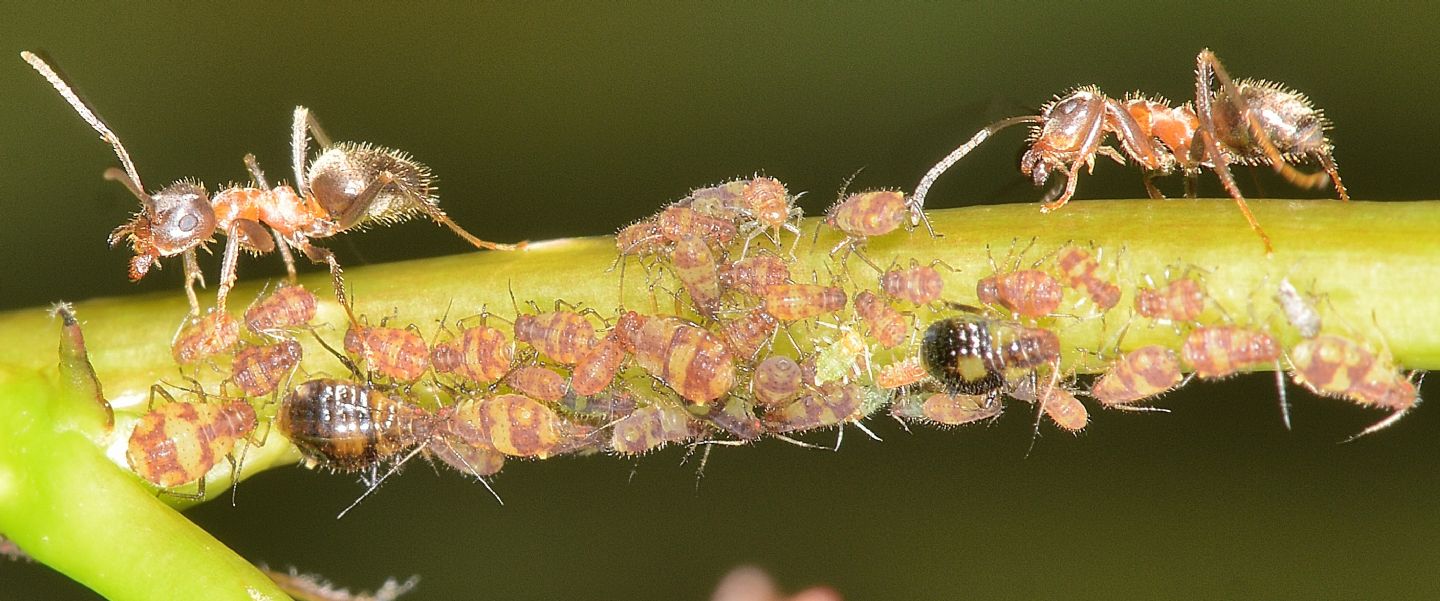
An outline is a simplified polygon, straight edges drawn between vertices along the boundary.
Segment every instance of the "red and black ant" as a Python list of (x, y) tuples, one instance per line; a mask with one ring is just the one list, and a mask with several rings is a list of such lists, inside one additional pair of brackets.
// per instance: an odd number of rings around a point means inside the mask
[[(20, 56), (45, 78), (91, 127), (111, 144), (124, 169), (108, 168), (104, 177), (121, 182), (141, 201), (141, 209), (131, 220), (112, 231), (110, 244), (129, 243), (135, 254), (130, 263), (129, 278), (139, 281), (160, 258), (182, 255), (185, 267), (185, 285), (193, 316), (200, 313), (193, 283), (205, 284), (194, 251), (212, 239), (217, 231), (227, 236), (216, 305), (222, 311), (236, 276), (236, 264), (240, 249), (263, 255), (279, 248), (292, 281), (296, 272), (289, 248), (296, 248), (312, 261), (329, 265), (337, 298), (348, 310), (340, 267), (333, 253), (310, 242), (369, 225), (396, 223), (420, 214), (447, 227), (478, 249), (514, 250), (525, 246), (494, 243), (477, 238), (452, 221), (438, 205), (429, 169), (403, 152), (364, 143), (332, 142), (306, 107), (295, 107), (292, 131), (292, 157), (296, 186), (269, 186), (252, 154), (244, 158), (256, 186), (230, 186), (210, 197), (202, 184), (191, 180), (180, 180), (154, 193), (146, 193), (133, 162), (118, 137), (46, 62), (29, 51)], [(317, 157), (307, 163), (307, 147), (311, 135), (321, 148)]]
[[(1042, 213), (1059, 209), (1073, 197), (1081, 167), (1093, 169), (1095, 156), (1102, 155), (1123, 164), (1127, 156), (1146, 170), (1144, 182), (1150, 198), (1164, 198), (1151, 179), (1179, 170), (1186, 178), (1186, 196), (1195, 196), (1194, 181), (1203, 167), (1213, 169), (1269, 252), (1273, 250), (1270, 240), (1250, 211), (1230, 171), (1229, 164), (1268, 165), (1295, 186), (1316, 189), (1332, 181), (1341, 200), (1350, 200), (1333, 158), (1333, 146), (1324, 133), (1330, 124), (1306, 96), (1273, 82), (1251, 79), (1232, 80), (1218, 59), (1208, 48), (1197, 55), (1195, 103), (1176, 107), (1165, 101), (1135, 96), (1116, 101), (1093, 86), (1080, 87), (1047, 103), (1037, 114), (1012, 117), (988, 125), (938, 163), (923, 177), (910, 201), (916, 209), (923, 207), (925, 196), (938, 177), (993, 134), (1016, 124), (1031, 123), (1030, 145), (1020, 161), (1021, 173), (1031, 177), (1037, 187), (1045, 184), (1053, 170), (1067, 177), (1062, 194), (1042, 204)], [(1325, 173), (1302, 173), (1292, 165), (1307, 158), (1315, 158)], [(1119, 149), (1104, 144), (1111, 133), (1119, 139)]]

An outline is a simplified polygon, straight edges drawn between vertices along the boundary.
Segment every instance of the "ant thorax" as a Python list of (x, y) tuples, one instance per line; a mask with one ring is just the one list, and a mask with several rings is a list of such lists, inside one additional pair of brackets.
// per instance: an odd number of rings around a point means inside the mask
[(423, 212), (420, 202), (435, 206), (437, 201), (432, 196), (432, 175), (427, 167), (415, 161), (403, 152), (362, 143), (341, 142), (327, 148), (310, 163), (306, 178), (310, 195), (334, 222), (334, 233), (371, 222), (387, 224), (403, 221)]

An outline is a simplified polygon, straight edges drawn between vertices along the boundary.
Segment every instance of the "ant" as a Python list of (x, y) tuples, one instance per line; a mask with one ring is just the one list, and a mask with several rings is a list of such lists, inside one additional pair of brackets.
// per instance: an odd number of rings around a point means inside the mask
[[(1124, 165), (1126, 156), (1145, 169), (1144, 183), (1150, 198), (1164, 198), (1151, 179), (1179, 170), (1186, 178), (1186, 197), (1195, 197), (1195, 180), (1202, 168), (1212, 168), (1270, 254), (1274, 250), (1269, 238), (1252, 214), (1230, 171), (1229, 164), (1268, 165), (1288, 181), (1301, 188), (1319, 188), (1332, 181), (1341, 200), (1350, 200), (1333, 158), (1333, 146), (1325, 134), (1329, 122), (1306, 96), (1273, 82), (1251, 79), (1233, 80), (1213, 52), (1204, 48), (1197, 57), (1195, 102), (1173, 107), (1169, 102), (1133, 96), (1120, 100), (1108, 97), (1095, 86), (1081, 86), (1045, 104), (1038, 114), (1011, 117), (988, 125), (926, 172), (910, 202), (921, 209), (927, 192), (940, 175), (996, 132), (1017, 124), (1031, 123), (1030, 146), (1021, 158), (1020, 170), (1038, 186), (1043, 186), (1055, 170), (1067, 178), (1061, 195), (1042, 204), (1041, 211), (1047, 213), (1065, 205), (1073, 197), (1081, 167), (1093, 170), (1095, 157), (1100, 154)], [(1292, 165), (1306, 158), (1315, 158), (1325, 173), (1303, 173)], [(1119, 139), (1119, 149), (1103, 144), (1111, 133)]]
[[(143, 278), (159, 259), (179, 255), (183, 256), (186, 290), (193, 316), (200, 313), (193, 283), (205, 284), (194, 250), (210, 241), (218, 231), (227, 237), (216, 304), (222, 312), (236, 277), (236, 264), (241, 248), (260, 255), (279, 249), (293, 283), (296, 269), (289, 248), (296, 248), (312, 261), (329, 265), (338, 302), (348, 310), (341, 270), (333, 251), (313, 245), (310, 241), (373, 225), (395, 223), (419, 215), (445, 226), (477, 248), (501, 250), (522, 249), (526, 244), (500, 244), (478, 239), (452, 221), (438, 205), (429, 169), (403, 152), (365, 143), (333, 142), (306, 107), (296, 106), (291, 134), (292, 157), (296, 186), (270, 186), (252, 155), (244, 157), (256, 187), (230, 186), (210, 197), (203, 185), (192, 180), (180, 180), (151, 194), (146, 192), (131, 158), (118, 137), (44, 60), (27, 50), (20, 56), (44, 77), (71, 106), (113, 148), (124, 169), (107, 168), (105, 178), (120, 182), (141, 202), (141, 210), (109, 235), (111, 246), (128, 241), (135, 255), (130, 261), (129, 276), (133, 282)], [(307, 146), (312, 135), (320, 148), (319, 154), (307, 164)]]

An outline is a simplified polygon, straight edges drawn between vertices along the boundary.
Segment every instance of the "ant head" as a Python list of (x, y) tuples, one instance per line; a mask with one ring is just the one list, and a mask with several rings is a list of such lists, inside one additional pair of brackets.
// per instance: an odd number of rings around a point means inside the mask
[(207, 193), (201, 185), (191, 182), (181, 181), (173, 184), (152, 195), (147, 209), (124, 228), (128, 227), (138, 253), (142, 246), (150, 248), (150, 252), (158, 256), (172, 256), (191, 249), (212, 237), (216, 228), (216, 217)]
[(311, 164), (306, 177), (310, 191), (321, 206), (342, 230), (370, 221), (395, 222), (407, 219), (420, 210), (418, 203), (434, 203), (430, 195), (432, 179), (429, 169), (402, 152), (366, 144), (340, 143), (327, 148)]

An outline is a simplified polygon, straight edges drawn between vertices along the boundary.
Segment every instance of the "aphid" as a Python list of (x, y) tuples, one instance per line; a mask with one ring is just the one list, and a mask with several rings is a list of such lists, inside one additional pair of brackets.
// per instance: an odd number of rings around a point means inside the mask
[(802, 391), (802, 374), (800, 366), (791, 358), (781, 355), (772, 355), (759, 363), (754, 369), (751, 380), (751, 393), (757, 403), (769, 408), (778, 408), (795, 399)]
[(696, 438), (703, 433), (703, 425), (692, 419), (689, 413), (682, 408), (660, 404), (656, 404), (637, 409), (627, 416), (615, 422), (613, 426), (610, 447), (614, 452), (624, 455), (638, 455), (670, 443), (682, 442)]
[(316, 315), (317, 297), (300, 285), (280, 285), (268, 294), (260, 297), (247, 308), (244, 314), (244, 321), (250, 331), (258, 335), (277, 335), (294, 328), (305, 327)]
[(900, 346), (911, 331), (911, 327), (905, 316), (885, 301), (870, 291), (861, 291), (854, 299), (855, 310), (865, 321), (868, 327), (870, 336), (884, 348), (888, 349)]
[(211, 357), (229, 352), (238, 343), (240, 324), (224, 310), (213, 309), (203, 317), (197, 320), (190, 318), (191, 324), (180, 331), (172, 342), (172, 356), (179, 365), (189, 365)]
[(457, 405), (449, 424), (450, 432), (464, 441), (481, 440), (507, 456), (546, 458), (558, 447), (563, 437), (565, 425), (557, 414), (543, 403), (522, 395), (506, 394), (484, 399), (464, 401)]
[(881, 367), (874, 379), (875, 385), (883, 389), (901, 389), (918, 383), (928, 378), (928, 373), (919, 357), (913, 356)]
[(484, 324), (466, 327), (462, 319), (460, 332), (451, 339), (434, 342), (430, 354), (432, 366), (437, 374), (454, 374), (466, 380), (484, 385), (495, 382), (509, 372), (512, 366), (515, 352), (514, 344), (504, 331)]
[(734, 387), (736, 374), (734, 357), (721, 340), (701, 327), (679, 318), (658, 316), (644, 317), (632, 311), (621, 316), (614, 329), (626, 351), (632, 354), (639, 365), (686, 400), (695, 404), (707, 404), (725, 395)]
[(904, 269), (896, 267), (885, 272), (880, 279), (881, 289), (889, 296), (907, 301), (916, 305), (924, 305), (937, 301), (943, 292), (944, 282), (934, 265), (921, 265), (912, 259), (910, 267)]
[(613, 334), (603, 338), (582, 355), (572, 370), (570, 387), (575, 394), (586, 396), (598, 394), (611, 384), (619, 371), (625, 357), (624, 349), (616, 336)]
[[(1088, 423), (1088, 411), (1071, 390), (1062, 384), (1056, 379), (1043, 382), (1031, 381), (1024, 382), (1008, 391), (1011, 397), (1040, 405), (1038, 410), (1042, 416), (1049, 417), (1058, 427), (1071, 432), (1078, 432), (1084, 429)], [(1037, 417), (1036, 427), (1038, 432), (1039, 422)]]
[(856, 368), (862, 365), (868, 368), (870, 351), (864, 339), (855, 329), (845, 328), (839, 338), (820, 348), (815, 358), (815, 368), (814, 383), (820, 386), (833, 381), (849, 382), (849, 377)]
[[(277, 248), (294, 247), (316, 262), (329, 264), (338, 300), (348, 309), (339, 265), (331, 251), (312, 245), (311, 240), (377, 224), (389, 224), (420, 215), (445, 226), (478, 248), (512, 250), (524, 245), (500, 245), (476, 238), (446, 216), (433, 195), (429, 170), (402, 152), (362, 143), (332, 143), (306, 107), (296, 107), (292, 129), (292, 158), (297, 187), (269, 187), (252, 158), (246, 158), (258, 187), (232, 187), (218, 191), (212, 199), (200, 184), (183, 179), (152, 194), (146, 192), (136, 169), (118, 137), (42, 59), (27, 51), (20, 56), (47, 80), (73, 108), (113, 148), (124, 169), (107, 171), (106, 178), (122, 182), (140, 201), (142, 208), (130, 221), (111, 232), (111, 245), (128, 240), (135, 254), (130, 263), (129, 279), (139, 281), (160, 258), (183, 255), (186, 273), (185, 284), (193, 315), (200, 313), (193, 282), (203, 281), (194, 252), (218, 232), (228, 236), (216, 304), (221, 311), (235, 279), (236, 262), (240, 248), (263, 254)], [(320, 154), (307, 166), (307, 145), (312, 134), (322, 148)], [(290, 273), (295, 273), (284, 251)]]
[(762, 308), (756, 308), (734, 319), (720, 320), (720, 335), (733, 353), (741, 357), (754, 357), (778, 329), (778, 321)]
[(378, 484), (378, 469), (381, 462), (392, 459), (429, 440), (435, 429), (435, 421), (432, 415), (408, 401), (375, 388), (367, 383), (321, 378), (303, 382), (284, 397), (275, 416), (275, 427), (298, 448), (309, 466), (320, 466), (339, 472), (368, 471), (371, 484)]
[(546, 402), (554, 402), (560, 400), (566, 393), (566, 382), (564, 376), (548, 368), (537, 366), (524, 366), (515, 369), (505, 377), (506, 384), (517, 391), (529, 397)]
[[(1041, 187), (1055, 171), (1067, 178), (1061, 196), (1042, 205), (1042, 213), (1061, 208), (1073, 196), (1081, 168), (1092, 168), (1097, 154), (1123, 163), (1127, 157), (1146, 170), (1145, 183), (1152, 198), (1162, 196), (1149, 179), (1178, 170), (1191, 180), (1205, 167), (1213, 169), (1254, 230), (1260, 236), (1268, 253), (1272, 248), (1268, 237), (1253, 217), (1229, 170), (1228, 164), (1270, 165), (1294, 185), (1315, 189), (1332, 180), (1341, 199), (1349, 200), (1332, 157), (1333, 147), (1323, 133), (1329, 124), (1304, 96), (1268, 81), (1248, 79), (1232, 82), (1214, 54), (1207, 49), (1197, 55), (1195, 104), (1175, 107), (1164, 101), (1136, 97), (1122, 101), (1109, 98), (1094, 86), (1082, 86), (1046, 104), (1038, 114), (1008, 118), (987, 126), (925, 173), (911, 202), (921, 208), (929, 189), (941, 174), (996, 132), (1015, 124), (1032, 123), (1030, 145), (1021, 160), (1020, 170)], [(1291, 165), (1306, 158), (1316, 158), (1326, 173), (1302, 174)], [(1119, 149), (1103, 145), (1111, 133), (1119, 139)], [(1219, 81), (1219, 89), (1212, 90), (1211, 78)]]
[(155, 393), (164, 396), (169, 402), (151, 410), (141, 416), (129, 438), (126, 453), (127, 461), (133, 471), (143, 479), (161, 488), (169, 489), (196, 481), (198, 488), (194, 495), (179, 494), (172, 491), (167, 493), (202, 500), (205, 495), (205, 475), (223, 458), (229, 458), (234, 466), (233, 452), (236, 446), (256, 429), (258, 422), (254, 408), (243, 399), (221, 403), (178, 403), (157, 384), (152, 388), (152, 405)]
[(478, 440), (463, 440), (454, 434), (442, 433), (436, 437), (435, 441), (425, 447), (425, 452), (428, 456), (445, 464), (458, 471), (480, 478), (493, 475), (500, 472), (504, 467), (506, 456), (497, 450), (486, 441)]
[(616, 234), (616, 245), (621, 257), (628, 256), (641, 256), (658, 253), (664, 249), (668, 241), (662, 236), (656, 219), (648, 219), (639, 221), (623, 228)]
[(1136, 313), (1144, 317), (1163, 321), (1180, 323), (1195, 321), (1205, 309), (1207, 296), (1200, 282), (1190, 277), (1181, 277), (1167, 283), (1164, 287), (1157, 288), (1141, 286), (1136, 290), (1135, 305)]
[(1287, 278), (1283, 278), (1278, 289), (1276, 298), (1285, 314), (1288, 322), (1296, 329), (1303, 338), (1313, 338), (1318, 335), (1322, 326), (1322, 319), (1313, 302), (1295, 288)]
[(755, 416), (752, 403), (745, 399), (733, 396), (726, 400), (723, 406), (706, 406), (703, 418), (720, 429), (743, 441), (751, 441), (760, 437), (764, 432), (764, 426), (761, 420)]
[(955, 395), (942, 393), (927, 396), (920, 408), (923, 419), (946, 426), (965, 425), (998, 416), (1003, 410), (1003, 404), (990, 402), (985, 395)]
[(1058, 309), (1062, 295), (1060, 284), (1055, 278), (1043, 271), (1032, 269), (1025, 269), (996, 274), (980, 279), (977, 283), (977, 296), (981, 303), (1002, 306), (1016, 315), (1032, 318), (1048, 316)]
[(628, 415), (636, 409), (636, 399), (629, 391), (613, 389), (605, 393), (586, 396), (576, 394), (572, 385), (572, 392), (565, 395), (557, 404), (561, 408), (571, 413), (586, 416), (597, 416), (611, 421), (618, 416)]
[(1060, 270), (1060, 279), (1063, 284), (1071, 288), (1084, 291), (1100, 311), (1107, 311), (1118, 304), (1122, 292), (1118, 286), (1097, 276), (1099, 265), (1095, 258), (1085, 249), (1072, 245), (1068, 245), (1059, 251), (1056, 260)]
[(695, 234), (689, 234), (676, 241), (670, 255), (672, 269), (690, 297), (697, 311), (704, 315), (713, 315), (720, 305), (720, 283), (716, 259), (704, 239)]
[(665, 240), (674, 243), (689, 235), (696, 235), (718, 246), (728, 245), (737, 235), (737, 228), (732, 221), (703, 214), (691, 208), (672, 205), (661, 211), (656, 222), (659, 233)]
[(274, 392), (282, 381), (294, 372), (303, 356), (303, 347), (292, 338), (266, 345), (244, 345), (236, 352), (232, 363), (230, 380), (249, 397), (260, 397)]
[(762, 306), (767, 313), (782, 322), (792, 322), (816, 317), (841, 310), (845, 307), (847, 299), (846, 293), (840, 288), (815, 284), (778, 284), (766, 287), (762, 299)]
[(1194, 329), (1187, 336), (1181, 350), (1181, 355), (1185, 363), (1197, 377), (1204, 379), (1218, 379), (1263, 365), (1276, 363), (1280, 356), (1280, 345), (1270, 334), (1264, 331), (1236, 326), (1202, 326)]
[(770, 254), (757, 254), (757, 255), (724, 263), (720, 266), (718, 274), (720, 285), (727, 290), (734, 290), (750, 296), (761, 296), (768, 286), (782, 284), (789, 280), (790, 274), (788, 267), (780, 258)]
[(1300, 341), (1288, 353), (1293, 380), (1318, 395), (1345, 399), (1363, 406), (1392, 410), (1390, 416), (1367, 428), (1351, 439), (1386, 428), (1395, 423), (1418, 402), (1418, 391), (1415, 385), (1399, 371), (1388, 356), (1378, 355), (1356, 341), (1335, 334), (1322, 334), (1312, 338)]
[(756, 177), (748, 180), (738, 180), (711, 187), (693, 191), (690, 196), (676, 204), (690, 208), (710, 216), (735, 221), (744, 221), (739, 232), (747, 237), (740, 256), (745, 255), (752, 240), (762, 234), (768, 234), (772, 242), (778, 247), (782, 229), (789, 231), (799, 237), (799, 228), (791, 222), (799, 219), (803, 212), (794, 204), (783, 183), (772, 177)]
[(522, 314), (517, 316), (514, 323), (515, 338), (529, 344), (541, 354), (560, 364), (573, 365), (591, 348), (595, 340), (595, 328), (587, 317), (576, 311), (558, 310), (531, 315)]
[(404, 329), (380, 326), (369, 326), (353, 322), (344, 337), (344, 349), (374, 373), (402, 383), (414, 383), (430, 369), (430, 349), (416, 327), (412, 325)]
[(1129, 410), (1145, 410), (1134, 405), (1139, 402), (1157, 396), (1172, 389), (1182, 382), (1182, 378), (1178, 358), (1172, 350), (1158, 345), (1150, 345), (1130, 351), (1111, 364), (1107, 371), (1092, 384), (1091, 395), (1107, 407)]
[(832, 256), (845, 247), (855, 251), (871, 237), (888, 234), (907, 224), (907, 217), (911, 210), (903, 194), (897, 191), (874, 191), (852, 194), (842, 199), (828, 209), (824, 221), (828, 225), (843, 232), (846, 237), (829, 251)]
[(842, 384), (838, 382), (830, 382), (794, 401), (777, 409), (767, 409), (764, 418), (768, 430), (778, 434), (805, 431), (841, 424), (861, 418), (863, 391), (858, 384)]

